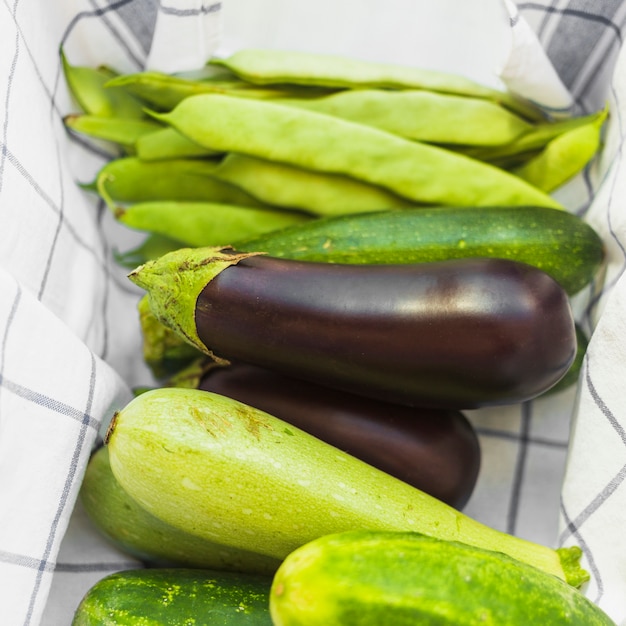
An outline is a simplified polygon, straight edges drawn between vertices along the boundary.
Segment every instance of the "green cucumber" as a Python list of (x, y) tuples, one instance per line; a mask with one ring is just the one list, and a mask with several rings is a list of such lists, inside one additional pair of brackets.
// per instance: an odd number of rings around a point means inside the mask
[(75, 611), (71, 626), (271, 626), (268, 601), (272, 577), (179, 568), (159, 568), (123, 571), (105, 577), (90, 588)]
[(579, 586), (589, 575), (579, 566), (580, 550), (575, 547), (556, 550), (492, 529), (439, 500), (359, 460), (284, 421), (225, 396), (195, 389), (161, 388), (141, 393), (113, 416), (106, 437), (112, 471), (123, 489), (146, 509), (169, 524), (210, 540), (282, 560), (297, 547), (325, 534), (355, 529), (417, 531), (443, 539), (463, 541), (479, 547), (499, 550)]
[(272, 256), (302, 260), (341, 263), (411, 263), (470, 257), (497, 257), (520, 261), (538, 267), (553, 277), (570, 295), (578, 292), (592, 280), (604, 260), (604, 244), (592, 227), (577, 216), (562, 210), (543, 207), (441, 207), (394, 209), (378, 212), (321, 218), (233, 244), (236, 249), (244, 251), (263, 251)]
[(280, 564), (278, 560), (251, 552), (215, 543), (171, 526), (145, 510), (123, 490), (111, 472), (107, 447), (102, 447), (93, 454), (88, 464), (80, 492), (80, 500), (88, 516), (96, 528), (110, 541), (124, 552), (152, 566), (169, 566), (205, 568), (223, 571), (235, 571), (268, 575), (274, 573)]
[(270, 595), (270, 611), (274, 626), (413, 626), (418, 624), (444, 626), (472, 626), (480, 624), (496, 626), (517, 626), (524, 624), (559, 626), (610, 626), (614, 624), (605, 613), (577, 590), (555, 577), (500, 553), (477, 548), (457, 542), (446, 542), (415, 533), (373, 532), (345, 532), (320, 538), (298, 549), (288, 556), (275, 575)]

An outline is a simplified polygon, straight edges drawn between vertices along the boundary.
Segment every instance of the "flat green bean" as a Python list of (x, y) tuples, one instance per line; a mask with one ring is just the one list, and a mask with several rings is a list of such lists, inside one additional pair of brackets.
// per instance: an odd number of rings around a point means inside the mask
[(300, 107), (376, 127), (407, 138), (431, 143), (473, 145), (483, 146), (508, 144), (532, 129), (532, 125), (503, 107), (488, 100), (417, 90), (356, 89), (341, 91), (324, 97), (307, 99), (280, 99), (279, 103)]
[(580, 127), (593, 124), (599, 120), (605, 121), (606, 111), (599, 111), (588, 115), (575, 117), (551, 122), (546, 122), (536, 125), (528, 132), (509, 144), (495, 147), (477, 147), (473, 149), (468, 149), (465, 153), (469, 156), (495, 164), (501, 167), (507, 167), (509, 162), (513, 162), (526, 155), (535, 156), (552, 140), (565, 133)]
[(552, 192), (580, 172), (591, 160), (597, 153), (601, 144), (601, 131), (606, 115), (606, 111), (603, 116), (599, 116), (590, 123), (574, 128), (559, 135), (547, 144), (540, 154), (512, 172), (547, 193)]
[(115, 211), (116, 219), (127, 226), (140, 231), (168, 236), (189, 246), (195, 247), (208, 246), (226, 246), (235, 241), (308, 221), (311, 217), (299, 212), (276, 209), (247, 207), (211, 202), (172, 202), (157, 201), (137, 203), (124, 208), (119, 206)]
[(145, 162), (135, 157), (126, 157), (113, 160), (104, 165), (96, 175), (95, 189), (111, 208), (118, 204), (165, 200), (176, 201), (204, 201), (229, 203), (246, 206), (261, 206), (261, 203), (242, 190), (230, 184), (212, 177), (211, 173), (216, 164), (208, 159), (186, 159)]
[(409, 206), (411, 202), (383, 188), (342, 175), (309, 170), (279, 162), (238, 154), (230, 153), (216, 167), (213, 175), (217, 178), (233, 184), (265, 203), (283, 207), (304, 210), (316, 215), (335, 215)]
[[(294, 95), (299, 91), (271, 87), (263, 88), (238, 79), (232, 80), (192, 80), (163, 73), (146, 71), (134, 74), (129, 74), (116, 77), (107, 83), (108, 88), (118, 87), (126, 90), (158, 110), (169, 111), (187, 97), (200, 94), (225, 94), (242, 97), (261, 99), (269, 99)], [(319, 89), (312, 92), (313, 96), (328, 91)]]
[(108, 89), (104, 87), (106, 83), (118, 75), (112, 70), (105, 67), (93, 68), (86, 66), (78, 66), (70, 64), (63, 51), (60, 51), (64, 76), (71, 94), (75, 99), (82, 111), (88, 114), (100, 116), (116, 116), (126, 118), (144, 118), (143, 104), (123, 89)]
[(144, 134), (138, 138), (134, 146), (137, 157), (145, 161), (187, 158), (211, 156), (215, 156), (220, 153), (205, 148), (194, 142), (171, 127), (162, 127), (153, 132)]
[(65, 117), (64, 122), (66, 127), (78, 133), (92, 137), (115, 143), (126, 149), (133, 147), (140, 137), (163, 127), (162, 125), (150, 119), (142, 119), (96, 116), (87, 114), (73, 114)]
[(538, 121), (546, 118), (536, 106), (519, 99), (508, 93), (484, 86), (460, 75), (417, 67), (369, 61), (328, 54), (266, 49), (243, 49), (225, 58), (213, 58), (208, 63), (226, 68), (241, 78), (255, 84), (266, 85), (289, 83), (293, 84), (350, 89), (359, 88), (420, 89), (486, 99), (497, 102), (528, 119)]
[(562, 208), (554, 199), (514, 175), (484, 163), (435, 146), (405, 139), (377, 129), (323, 114), (268, 102), (217, 95), (199, 95), (185, 99), (169, 114), (152, 113), (157, 119), (171, 125), (194, 141), (212, 150), (241, 153), (317, 171), (346, 175), (387, 189), (414, 202), (428, 204), (443, 204), (463, 206), (532, 204)]

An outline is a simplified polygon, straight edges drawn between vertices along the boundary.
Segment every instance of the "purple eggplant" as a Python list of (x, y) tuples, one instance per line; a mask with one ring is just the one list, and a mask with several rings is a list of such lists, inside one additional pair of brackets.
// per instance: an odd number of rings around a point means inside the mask
[(567, 371), (576, 353), (575, 325), (567, 294), (550, 276), (535, 267), (511, 260), (472, 258), (417, 264), (387, 265), (351, 265), (305, 262), (240, 253), (227, 249), (180, 249), (139, 267), (129, 277), (148, 291), (151, 309), (160, 320), (203, 351), (220, 359), (246, 362), (312, 382), (393, 403), (429, 407), (465, 409), (522, 402), (538, 396), (558, 382)]

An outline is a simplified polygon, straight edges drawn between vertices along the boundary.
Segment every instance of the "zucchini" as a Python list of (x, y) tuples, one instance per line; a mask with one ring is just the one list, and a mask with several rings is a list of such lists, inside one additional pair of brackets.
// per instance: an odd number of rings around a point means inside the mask
[(413, 626), (418, 624), (444, 626), (518, 626), (524, 624), (559, 626), (613, 626), (607, 615), (580, 592), (555, 577), (500, 553), (472, 547), (462, 543), (441, 541), (416, 533), (370, 532), (345, 532), (320, 538), (298, 549), (287, 557), (275, 575), (270, 595), (270, 610), (274, 626)]
[(281, 561), (249, 551), (241, 550), (199, 537), (167, 524), (144, 509), (124, 491), (115, 478), (110, 467), (108, 449), (102, 446), (91, 456), (80, 490), (80, 500), (88, 516), (96, 528), (119, 549), (151, 566), (163, 567), (170, 566), (200, 568), (270, 575), (276, 571)]
[(337, 263), (419, 263), (470, 257), (496, 257), (520, 261), (538, 267), (553, 277), (570, 294), (577, 293), (592, 280), (604, 260), (604, 244), (592, 227), (577, 216), (562, 210), (543, 207), (442, 207), (408, 208), (322, 218), (262, 235), (251, 239), (234, 242), (236, 249), (247, 251), (262, 251), (274, 257)]
[(460, 411), (416, 408), (377, 401), (278, 374), (265, 369), (244, 364), (232, 364), (226, 367), (212, 367), (198, 380), (198, 388), (230, 397), (271, 414), (400, 479), (459, 509), (463, 508), (472, 494), (480, 468), (480, 448), (478, 438), (471, 424)]
[(122, 571), (105, 577), (90, 588), (75, 611), (72, 626), (238, 626), (272, 626), (268, 605), (271, 577), (180, 568), (164, 568)]
[(533, 266), (503, 259), (459, 259), (420, 264), (356, 265), (304, 262), (210, 248), (180, 249), (136, 269), (129, 278), (148, 291), (150, 308), (157, 318), (204, 352), (218, 359), (246, 362), (301, 379), (385, 401), (416, 406), (461, 409), (516, 403), (536, 397), (554, 385), (568, 371), (576, 352), (575, 326), (567, 294), (551, 277)]
[(589, 577), (579, 564), (581, 550), (576, 547), (556, 550), (507, 534), (480, 523), (439, 500), (387, 474), (280, 419), (228, 397), (197, 389), (159, 388), (141, 393), (113, 416), (106, 437), (112, 471), (123, 489), (143, 507), (169, 524), (212, 541), (282, 559), (299, 546), (325, 534), (356, 529), (417, 531), (444, 539), (457, 540), (506, 553), (564, 579), (576, 587)]

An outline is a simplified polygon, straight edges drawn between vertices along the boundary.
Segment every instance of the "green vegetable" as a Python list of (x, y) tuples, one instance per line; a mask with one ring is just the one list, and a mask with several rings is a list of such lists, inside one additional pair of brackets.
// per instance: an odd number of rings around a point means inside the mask
[(486, 99), (500, 103), (532, 120), (545, 119), (539, 109), (516, 98), (508, 93), (486, 87), (459, 75), (396, 64), (374, 62), (334, 55), (271, 49), (242, 49), (226, 58), (214, 58), (210, 63), (227, 69), (244, 80), (261, 85), (290, 84), (336, 88), (350, 88), (417, 89)]
[(299, 546), (325, 534), (356, 529), (417, 531), (443, 539), (463, 541), (476, 546), (501, 551), (578, 586), (589, 576), (578, 566), (579, 548), (554, 550), (498, 531), (473, 520), (452, 507), (270, 415), (226, 397), (195, 389), (163, 388), (145, 392), (135, 398), (113, 417), (107, 436), (111, 468), (122, 488), (154, 515), (176, 527), (220, 543), (282, 559)]
[(107, 576), (96, 583), (83, 598), (76, 610), (71, 626), (272, 626), (268, 605), (268, 601), (271, 578), (241, 574), (177, 568), (127, 570)]
[(304, 210), (316, 215), (337, 215), (370, 211), (409, 206), (413, 203), (381, 187), (340, 174), (321, 172), (265, 159), (232, 153), (225, 156), (215, 168), (212, 175), (218, 179), (236, 186), (268, 205)]
[(379, 532), (345, 532), (323, 537), (298, 549), (288, 556), (275, 575), (270, 595), (270, 610), (274, 626), (413, 626), (417, 625), (458, 626), (475, 626), (481, 624), (496, 626), (542, 625), (559, 626), (613, 626), (609, 617), (580, 592), (555, 577), (500, 553), (472, 547), (458, 542), (446, 542), (415, 533)]
[(598, 152), (601, 144), (601, 131), (607, 115), (606, 110), (602, 115), (593, 119), (591, 123), (576, 127), (561, 134), (549, 142), (539, 155), (531, 159), (513, 171), (514, 173), (540, 189), (548, 193), (556, 189), (581, 171)]
[(421, 90), (410, 90), (357, 89), (342, 91), (319, 98), (279, 100), (279, 104), (288, 104), (376, 127), (406, 138), (432, 143), (468, 145), (501, 145), (510, 143), (533, 128), (531, 124), (496, 103), (476, 98), (443, 94)]
[(118, 221), (133, 229), (169, 236), (189, 246), (196, 247), (218, 245), (238, 239), (255, 236), (292, 225), (304, 223), (310, 220), (310, 216), (300, 212), (269, 208), (260, 208), (213, 202), (195, 202), (153, 201), (133, 204), (127, 207), (119, 207), (115, 209), (115, 216)]
[[(127, 74), (113, 78), (107, 84), (107, 88), (121, 88), (160, 110), (166, 111), (172, 109), (183, 100), (189, 97), (200, 94), (228, 94), (233, 96), (260, 99), (270, 99), (295, 95), (294, 90), (270, 87), (262, 88), (238, 79), (234, 76), (219, 79), (197, 80), (156, 72), (145, 71), (133, 74)], [(312, 95), (322, 94), (328, 91), (316, 89)]]
[(146, 511), (122, 489), (111, 472), (107, 447), (101, 447), (93, 454), (88, 464), (80, 492), (80, 500), (94, 526), (110, 541), (123, 551), (153, 566), (179, 566), (214, 569), (220, 571), (234, 571), (270, 575), (276, 571), (281, 561), (254, 553), (215, 543), (171, 526)]
[(337, 263), (410, 263), (469, 257), (497, 257), (520, 261), (536, 266), (555, 278), (568, 293), (575, 294), (592, 280), (604, 259), (604, 244), (594, 229), (577, 216), (562, 210), (527, 206), (523, 207), (421, 207), (318, 219), (260, 236), (251, 240), (230, 242), (239, 250), (267, 252), (270, 256), (310, 261), (323, 261)]
[(216, 151), (237, 152), (322, 172), (346, 175), (387, 189), (414, 202), (438, 204), (473, 205), (531, 204), (561, 208), (558, 202), (517, 177), (487, 164), (438, 147), (405, 139), (378, 129), (315, 112), (273, 103), (221, 95), (200, 95), (186, 98), (170, 113), (163, 114), (153, 113), (155, 118), (173, 127), (200, 145)]
[(148, 161), (168, 159), (179, 159), (199, 157), (215, 156), (220, 153), (206, 149), (192, 141), (171, 127), (165, 127), (138, 137), (135, 146), (137, 157), (144, 161)]
[(261, 206), (259, 202), (243, 191), (230, 184), (211, 177), (211, 173), (216, 164), (210, 159), (179, 159), (145, 162), (135, 157), (125, 157), (112, 160), (103, 166), (98, 172), (95, 183), (95, 189), (112, 209), (116, 203), (130, 203), (152, 201), (176, 201), (229, 203), (245, 206)]
[(126, 149), (131, 149), (142, 135), (153, 132), (163, 126), (148, 119), (141, 119), (109, 117), (81, 114), (74, 114), (64, 117), (64, 123), (67, 128), (79, 133), (104, 140), (116, 143)]
[(600, 120), (604, 120), (607, 111), (599, 111), (591, 114), (556, 121), (536, 124), (531, 130), (510, 143), (501, 146), (469, 147), (463, 150), (468, 156), (493, 163), (501, 167), (509, 167), (513, 164), (520, 164), (537, 155), (549, 143), (561, 135), (582, 127), (593, 126)]
[(145, 117), (142, 103), (122, 89), (109, 89), (104, 86), (107, 82), (116, 76), (116, 72), (106, 67), (93, 68), (84, 66), (78, 66), (70, 64), (62, 49), (60, 52), (62, 64), (65, 79), (69, 89), (84, 113), (93, 115), (136, 119)]

